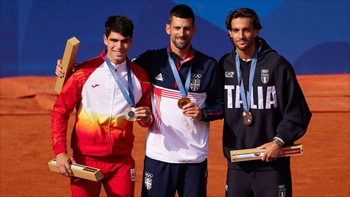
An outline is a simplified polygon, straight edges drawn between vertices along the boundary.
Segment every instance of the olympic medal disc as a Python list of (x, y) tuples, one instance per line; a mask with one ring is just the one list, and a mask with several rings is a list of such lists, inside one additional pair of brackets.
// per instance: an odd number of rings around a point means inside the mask
[(244, 111), (242, 115), (242, 119), (245, 125), (250, 125), (252, 123), (253, 119), (252, 114), (248, 111)]
[(124, 113), (124, 115), (126, 119), (126, 120), (131, 121), (135, 121), (136, 119), (135, 108), (131, 107), (130, 107), (126, 109)]
[(178, 100), (178, 107), (181, 109), (183, 109), (183, 105), (184, 106), (189, 103), (191, 103), (191, 100), (188, 98), (182, 98)]

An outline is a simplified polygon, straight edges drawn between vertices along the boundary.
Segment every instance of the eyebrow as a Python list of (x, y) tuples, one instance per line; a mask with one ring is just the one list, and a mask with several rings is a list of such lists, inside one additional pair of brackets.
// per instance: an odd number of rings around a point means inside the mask
[(111, 41), (115, 41), (116, 42), (117, 41), (126, 42), (130, 40), (130, 38), (126, 38), (121, 40), (114, 38), (110, 38)]

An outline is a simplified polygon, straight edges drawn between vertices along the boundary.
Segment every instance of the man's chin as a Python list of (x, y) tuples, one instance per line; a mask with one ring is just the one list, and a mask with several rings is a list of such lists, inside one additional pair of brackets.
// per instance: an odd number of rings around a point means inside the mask
[(188, 43), (183, 43), (185, 44), (175, 44), (175, 45), (178, 49), (182, 49), (181, 50), (186, 48), (188, 45)]

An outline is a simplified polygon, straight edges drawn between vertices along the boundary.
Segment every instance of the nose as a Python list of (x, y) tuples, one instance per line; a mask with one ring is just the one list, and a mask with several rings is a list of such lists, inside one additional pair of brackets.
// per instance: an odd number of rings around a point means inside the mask
[(239, 36), (240, 40), (241, 38), (245, 38), (244, 37), (243, 31), (239, 31), (239, 34), (238, 32)]
[(184, 33), (184, 29), (182, 28), (181, 28), (178, 33), (179, 36), (182, 37), (183, 37)]
[(122, 49), (122, 45), (123, 47), (122, 42), (119, 41), (115, 43), (115, 47), (118, 49)]

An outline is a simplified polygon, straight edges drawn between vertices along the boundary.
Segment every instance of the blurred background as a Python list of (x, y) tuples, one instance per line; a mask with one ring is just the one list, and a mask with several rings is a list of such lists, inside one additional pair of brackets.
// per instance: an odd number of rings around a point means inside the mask
[(61, 59), (68, 39), (74, 36), (81, 41), (76, 61), (84, 61), (98, 55), (105, 47), (103, 41), (104, 23), (109, 15), (124, 15), (131, 19), (135, 25), (133, 45), (129, 54), (129, 58), (133, 58), (149, 49), (156, 49), (168, 46), (170, 37), (166, 34), (165, 28), (170, 10), (177, 4), (188, 4), (196, 14), (197, 33), (193, 39), (193, 47), (219, 60), (225, 53), (231, 52), (232, 48), (225, 25), (225, 20), (230, 11), (243, 7), (248, 7), (254, 9), (260, 17), (263, 27), (259, 35), (265, 39), (271, 47), (290, 61), (298, 75), (331, 74), (346, 74), (350, 72), (349, 67), (350, 41), (349, 4), (348, 0), (295, 1), (291, 0), (255, 1), (250, 0), (240, 1), (214, 1), (148, 0), (95, 0), (1, 0), (0, 27), (0, 77), (25, 76), (54, 76), (54, 71), (57, 59)]

